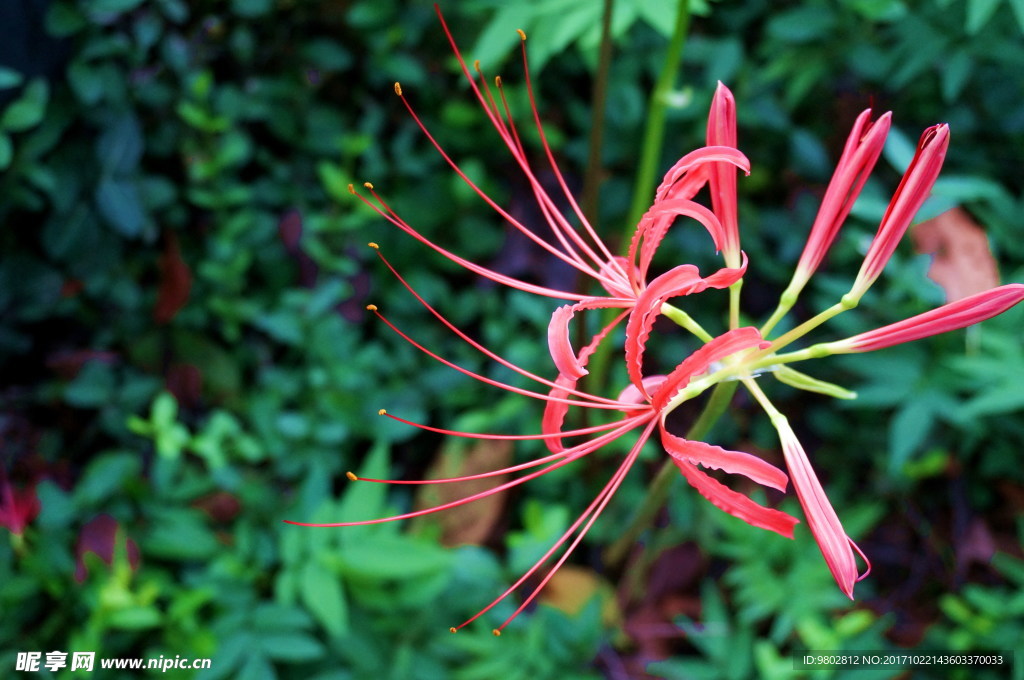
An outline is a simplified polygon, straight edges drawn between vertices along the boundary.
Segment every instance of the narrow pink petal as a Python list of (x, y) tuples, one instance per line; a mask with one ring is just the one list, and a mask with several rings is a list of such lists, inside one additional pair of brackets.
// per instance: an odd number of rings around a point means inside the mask
[(966, 327), (1001, 314), (1024, 300), (1024, 284), (1007, 284), (968, 297), (907, 319), (830, 344), (836, 352), (862, 352), (871, 351)]
[(661, 312), (661, 306), (671, 294), (677, 295), (698, 292), (704, 288), (704, 282), (695, 266), (684, 264), (676, 267), (655, 279), (648, 287), (641, 292), (627, 321), (625, 347), (625, 356), (628, 374), (632, 383), (647, 397), (642, 382), (642, 364), (647, 341), (654, 324)]
[[(713, 210), (720, 220), (723, 229), (722, 250), (728, 262), (732, 263), (732, 257), (738, 256), (739, 246), (736, 185), (736, 169), (727, 164), (719, 163), (710, 169), (709, 184)], [(707, 146), (722, 146), (737, 147), (736, 104), (732, 94), (726, 86), (719, 81), (710, 109), (707, 127)]]
[(679, 198), (690, 199), (706, 184), (711, 170), (719, 164), (728, 164), (743, 170), (746, 175), (750, 173), (750, 164), (746, 156), (732, 145), (710, 145), (688, 153), (673, 165), (664, 177), (655, 194), (655, 203), (663, 200)]
[(886, 113), (874, 122), (870, 121), (871, 109), (866, 109), (857, 118), (827, 189), (797, 268), (805, 280), (817, 269), (837, 235), (881, 153), (891, 122), (891, 113)]
[(784, 454), (793, 484), (813, 535), (834, 578), (842, 591), (853, 600), (853, 587), (858, 580), (858, 570), (852, 548), (853, 542), (847, 535), (813, 470), (803, 448), (787, 422), (776, 423), (782, 441)]
[(690, 463), (721, 470), (731, 474), (740, 474), (762, 485), (785, 491), (789, 479), (782, 470), (759, 458), (748, 453), (728, 450), (704, 442), (687, 440), (668, 432), (662, 418), (661, 427), (661, 441), (666, 450), (673, 458)]
[(639, 407), (648, 407), (646, 394), (653, 394), (664, 382), (667, 376), (663, 375), (655, 375), (642, 378), (643, 394), (636, 386), (631, 383), (624, 388), (620, 393), (617, 399), (620, 403), (634, 404)]
[(669, 374), (664, 382), (651, 398), (652, 408), (659, 413), (677, 393), (687, 385), (693, 376), (705, 372), (713, 362), (742, 350), (761, 346), (765, 344), (758, 330), (752, 327), (741, 327), (727, 332), (714, 338), (687, 357)]
[(700, 277), (698, 270), (692, 265), (680, 265), (659, 276), (646, 287), (637, 298), (636, 304), (631, 312), (626, 326), (625, 355), (627, 371), (631, 381), (641, 392), (648, 396), (643, 387), (642, 376), (642, 364), (647, 342), (654, 324), (661, 312), (662, 305), (670, 298), (698, 293), (709, 287), (725, 288), (743, 276), (746, 265), (746, 258), (744, 254), (742, 266), (736, 269), (724, 268), (706, 278)]
[[(643, 287), (651, 262), (666, 233), (677, 217), (689, 217), (697, 221), (708, 231), (712, 238), (717, 252), (721, 248), (724, 236), (722, 227), (717, 217), (705, 207), (689, 199), (667, 199), (655, 203), (642, 217), (630, 244), (628, 261), (637, 263), (637, 286)], [(637, 262), (637, 253), (639, 249), (639, 261)]]
[(741, 260), (738, 267), (724, 267), (720, 269), (713, 274), (705, 278), (708, 287), (712, 288), (721, 289), (727, 288), (736, 282), (743, 278), (748, 265), (748, 259), (744, 251), (740, 251)]
[(559, 373), (555, 380), (559, 387), (555, 387), (549, 392), (549, 396), (555, 398), (547, 402), (542, 417), (541, 430), (546, 436), (545, 444), (549, 450), (557, 453), (564, 449), (562, 442), (562, 430), (569, 406), (564, 400), (568, 393), (568, 389), (574, 389), (578, 381)]
[(853, 288), (854, 291), (862, 294), (881, 273), (915, 215), (928, 196), (942, 166), (949, 143), (949, 125), (941, 124), (926, 129), (919, 140), (917, 151), (891, 201), (870, 246)]
[(753, 526), (772, 531), (788, 538), (793, 538), (793, 529), (799, 520), (783, 512), (761, 506), (747, 497), (730, 489), (686, 461), (673, 457), (672, 460), (689, 484), (710, 502), (721, 510), (738, 518)]
[[(542, 417), (541, 430), (547, 438), (545, 442), (550, 451), (557, 452), (562, 450), (561, 431), (570, 403), (565, 397), (571, 392), (576, 394), (577, 379), (560, 373), (555, 380), (556, 385), (549, 393), (549, 398)], [(625, 317), (628, 312), (623, 312), (614, 319), (592, 338), (591, 342), (583, 348), (575, 359), (581, 369), (585, 367), (590, 357), (600, 344), (607, 336)], [(625, 405), (622, 410), (628, 409), (630, 413), (634, 410)]]
[(577, 380), (588, 373), (584, 366), (573, 350), (571, 344), (569, 328), (569, 322), (577, 311), (606, 308), (627, 308), (632, 306), (632, 301), (601, 298), (592, 298), (572, 305), (567, 305), (557, 308), (553, 313), (549, 322), (548, 331), (548, 340), (549, 350), (556, 367), (561, 375)]

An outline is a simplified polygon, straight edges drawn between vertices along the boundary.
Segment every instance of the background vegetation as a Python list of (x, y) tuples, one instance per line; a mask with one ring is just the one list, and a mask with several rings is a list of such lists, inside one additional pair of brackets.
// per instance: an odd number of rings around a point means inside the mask
[[(347, 183), (371, 180), (417, 227), (461, 254), (535, 280), (573, 285), (571, 276), (519, 241), (441, 162), (390, 90), (397, 79), (442, 143), (511, 211), (530, 216), (528, 189), (466, 92), (430, 4), (393, 0), (21, 0), (0, 9), (0, 372), (0, 465), (13, 490), (34, 489), (41, 509), (23, 532), (0, 540), (0, 668), (11, 674), (17, 650), (95, 650), (102, 656), (213, 657), (212, 678), (460, 678), (797, 678), (790, 655), (805, 650), (1012, 650), (1024, 637), (1023, 309), (967, 332), (813, 367), (817, 375), (857, 389), (861, 399), (844, 405), (778, 389), (844, 520), (876, 567), (852, 604), (837, 590), (806, 530), (790, 543), (723, 515), (679, 483), (664, 513), (621, 570), (606, 568), (600, 554), (627, 522), (660, 458), (653, 448), (541, 602), (496, 640), (489, 617), (453, 636), (446, 630), (475, 612), (531, 563), (603, 483), (617, 450), (474, 511), (406, 524), (334, 530), (296, 528), (280, 520), (333, 521), (382, 515), (422, 501), (380, 486), (346, 484), (344, 472), (408, 477), (531, 452), (448, 441), (374, 416), (378, 407), (439, 426), (508, 432), (536, 432), (536, 406), (486, 390), (418, 353), (362, 311), (372, 301), (429, 345), (471, 367), (482, 361), (436, 325), (379, 265), (364, 243), (375, 240), (424, 295), (496, 350), (540, 372), (552, 372), (542, 340), (551, 304), (487, 286), (430, 254), (352, 200)], [(672, 95), (660, 169), (701, 143), (707, 106), (718, 79), (737, 95), (741, 146), (755, 170), (740, 182), (742, 239), (754, 272), (744, 289), (747, 313), (767, 315), (789, 276), (850, 123), (864, 106), (895, 111), (893, 138), (844, 235), (797, 313), (821, 310), (846, 289), (921, 128), (949, 121), (954, 141), (928, 215), (962, 205), (984, 228), (1004, 282), (1024, 281), (1024, 48), (1024, 3), (1014, 0), (846, 0), (695, 2), (679, 82)], [(526, 112), (515, 28), (526, 29), (542, 115), (572, 184), (583, 184), (600, 34), (602, 2), (467, 0), (442, 7), (461, 45), (491, 73), (502, 73), (518, 112)], [(601, 231), (612, 240), (624, 234), (649, 94), (663, 61), (677, 3), (616, 1), (602, 158)], [(838, 333), (876, 326), (942, 303), (943, 291), (925, 276), (930, 260), (907, 243), (859, 312), (839, 318)], [(750, 403), (738, 400), (711, 440), (777, 456), (774, 433)], [(713, 257), (705, 233), (678, 227), (665, 251), (707, 267)], [(718, 320), (723, 299), (709, 295), (695, 316)], [(955, 677), (954, 671), (917, 669), (911, 677)], [(1005, 677), (998, 671), (961, 671), (960, 677)], [(841, 671), (815, 671), (813, 678), (850, 677)]]

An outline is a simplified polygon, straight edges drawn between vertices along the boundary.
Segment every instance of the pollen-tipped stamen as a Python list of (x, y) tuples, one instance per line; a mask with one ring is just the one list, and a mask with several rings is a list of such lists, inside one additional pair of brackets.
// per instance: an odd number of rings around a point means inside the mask
[[(372, 525), (414, 518), (457, 507), (501, 492), (520, 485), (573, 463), (605, 445), (609, 440), (610, 434), (565, 450), (562, 454), (568, 454), (541, 469), (475, 494), (439, 505), (389, 517), (347, 522), (325, 523), (313, 523), (284, 520), (288, 524), (311, 527), (340, 527)], [(361, 477), (359, 481), (371, 481)]]
[[(532, 602), (557, 571), (573, 552), (612, 497), (638, 456), (643, 446), (650, 437), (657, 420), (652, 420), (638, 439), (629, 453), (610, 480), (589, 505), (563, 534), (536, 563), (513, 584), (487, 606), (456, 628), (462, 628), (475, 620), (498, 604), (514, 592), (546, 562), (575, 532), (577, 535), (542, 580), (511, 615), (496, 630), (501, 631)], [(586, 523), (580, 530), (580, 524)]]
[[(566, 389), (567, 392), (579, 397), (608, 404), (621, 405), (621, 402), (585, 392), (575, 389), (569, 389), (550, 380), (537, 375), (518, 366), (498, 355), (473, 339), (451, 322), (425, 300), (397, 270), (394, 266), (382, 253), (378, 252), (380, 259), (394, 276), (414, 297), (423, 306), (436, 318), (450, 330), (468, 344), (489, 358), (525, 377), (552, 388)], [(628, 312), (623, 313), (613, 321), (612, 326), (617, 325)]]

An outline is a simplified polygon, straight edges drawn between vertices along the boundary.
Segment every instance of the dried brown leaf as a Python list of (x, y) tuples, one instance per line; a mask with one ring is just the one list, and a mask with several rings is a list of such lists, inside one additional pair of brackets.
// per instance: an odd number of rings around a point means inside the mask
[(933, 261), (927, 275), (945, 290), (948, 302), (953, 302), (999, 285), (999, 276), (997, 266), (984, 231), (967, 212), (959, 208), (954, 208), (934, 218), (917, 225), (911, 234), (916, 252), (933, 255)]
[[(451, 546), (465, 544), (478, 544), (484, 542), (500, 520), (505, 504), (506, 492), (502, 492), (432, 515), (442, 528), (441, 544)], [(512, 463), (513, 447), (509, 441), (484, 440), (467, 449), (462, 449), (451, 446), (444, 447), (428, 470), (427, 479), (433, 479), (469, 476), (507, 467)], [(417, 496), (416, 505), (418, 509), (447, 503), (479, 493), (508, 481), (508, 474), (475, 480), (424, 486)]]

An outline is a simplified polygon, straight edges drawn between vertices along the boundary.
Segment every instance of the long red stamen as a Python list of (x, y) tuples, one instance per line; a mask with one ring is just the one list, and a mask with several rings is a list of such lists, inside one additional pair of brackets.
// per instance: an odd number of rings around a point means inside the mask
[[(552, 388), (564, 389), (568, 392), (577, 396), (609, 404), (619, 405), (621, 402), (574, 389), (568, 389), (518, 366), (498, 355), (470, 337), (453, 324), (419, 295), (406, 280), (385, 257), (374, 243), (375, 249), (379, 257), (391, 272), (416, 299), (442, 323), (467, 343), (491, 359), (521, 375)], [(624, 312), (616, 321), (620, 321), (629, 312)]]
[(590, 296), (558, 290), (532, 284), (507, 276), (463, 258), (430, 241), (399, 217), (367, 182), (366, 187), (380, 204), (380, 207), (370, 202), (350, 185), (350, 192), (379, 215), (403, 231), (448, 259), (473, 272), (485, 278), (518, 290), (543, 296), (559, 299), (580, 301)]
[[(530, 80), (525, 48), (525, 34), (520, 30), (520, 36), (523, 42), (524, 72), (531, 106), (540, 135), (541, 141), (552, 169), (571, 207), (603, 255), (604, 259), (592, 256), (595, 262), (607, 261), (618, 267), (613, 257), (584, 216), (568, 187), (554, 158), (540, 122)], [(475, 82), (453, 36), (446, 23), (438, 5), (435, 5), (435, 10), (454, 54), (476, 97), (480, 102), (493, 125), (520, 165), (531, 184), (539, 185), (523, 154), (519, 153), (513, 139), (507, 136), (499, 116), (490, 110), (486, 103), (486, 99)], [(566, 229), (566, 233), (575, 240), (580, 237), (560, 213), (557, 213), (559, 223)], [(541, 189), (544, 201), (554, 205), (549, 196)], [(582, 247), (585, 242), (577, 241)]]
[(482, 382), (514, 393), (547, 401), (556, 401), (573, 405), (601, 409), (612, 409), (619, 410), (635, 408), (635, 405), (616, 402), (604, 403), (584, 402), (575, 400), (563, 399), (521, 388), (489, 378), (464, 368), (438, 355), (425, 347), (400, 330), (379, 312), (375, 305), (370, 305), (366, 308), (372, 312), (383, 322), (397, 334), (415, 347), (432, 358), (457, 371)]
[(601, 425), (592, 426), (585, 428), (555, 433), (518, 435), (508, 435), (468, 432), (453, 430), (426, 425), (394, 415), (382, 409), (380, 415), (416, 428), (436, 433), (466, 438), (498, 440), (533, 440), (554, 439), (564, 437), (581, 436), (610, 430), (631, 419), (624, 419)]
[(650, 422), (616, 472), (598, 495), (570, 527), (538, 561), (511, 586), (492, 602), (472, 617), (454, 628), (457, 630), (469, 624), (498, 604), (516, 590), (546, 562), (568, 539), (586, 519), (586, 523), (558, 560), (551, 568), (540, 583), (520, 605), (494, 632), (498, 634), (535, 599), (540, 592), (577, 547), (612, 497), (638, 456), (641, 449), (649, 438), (657, 420)]
[(284, 520), (285, 523), (301, 526), (318, 527), (330, 527), (359, 526), (383, 523), (413, 518), (456, 507), (487, 497), (516, 486), (563, 467), (579, 459), (600, 448), (610, 441), (610, 434), (566, 450), (575, 452), (541, 469), (474, 495), (429, 508), (390, 517), (350, 522), (326, 523), (308, 523)]
[[(527, 53), (524, 39), (521, 44), (525, 82), (532, 112), (541, 143), (553, 172), (566, 198), (583, 227), (599, 249), (607, 262), (617, 266), (615, 259), (588, 221), (568, 187), (566, 182), (558, 166), (545, 134), (536, 103), (529, 67)], [(624, 271), (620, 272), (625, 275)]]
[[(602, 427), (603, 430), (615, 430), (599, 437), (553, 454), (512, 466), (496, 470), (459, 477), (418, 480), (382, 479), (351, 476), (353, 480), (399, 485), (423, 485), (462, 482), (493, 477), (536, 467), (573, 455), (584, 449), (591, 450), (601, 447), (615, 440), (642, 423), (652, 419), (652, 414), (646, 413), (639, 416), (623, 419)], [(529, 435), (514, 437), (508, 437), (508, 439), (537, 439), (542, 437)], [(586, 430), (580, 430), (573, 433), (562, 433), (563, 436), (586, 433)], [(490, 439), (495, 437), (474, 435), (480, 438)], [(600, 431), (596, 428), (587, 428), (587, 430)], [(397, 418), (401, 422), (407, 422)]]
[[(556, 257), (564, 261), (587, 275), (597, 277), (598, 273), (592, 268), (570, 254), (563, 253), (540, 237), (527, 227), (517, 220), (495, 201), (464, 173), (460, 166), (451, 158), (417, 115), (404, 95), (399, 96), (414, 121), (437, 151), (459, 177), (486, 203), (511, 225), (530, 239)], [(536, 181), (525, 162), (525, 157), (521, 158), (516, 154), (522, 168), (532, 183)], [(551, 201), (542, 190), (535, 187), (534, 191), (537, 196), (539, 202)]]

